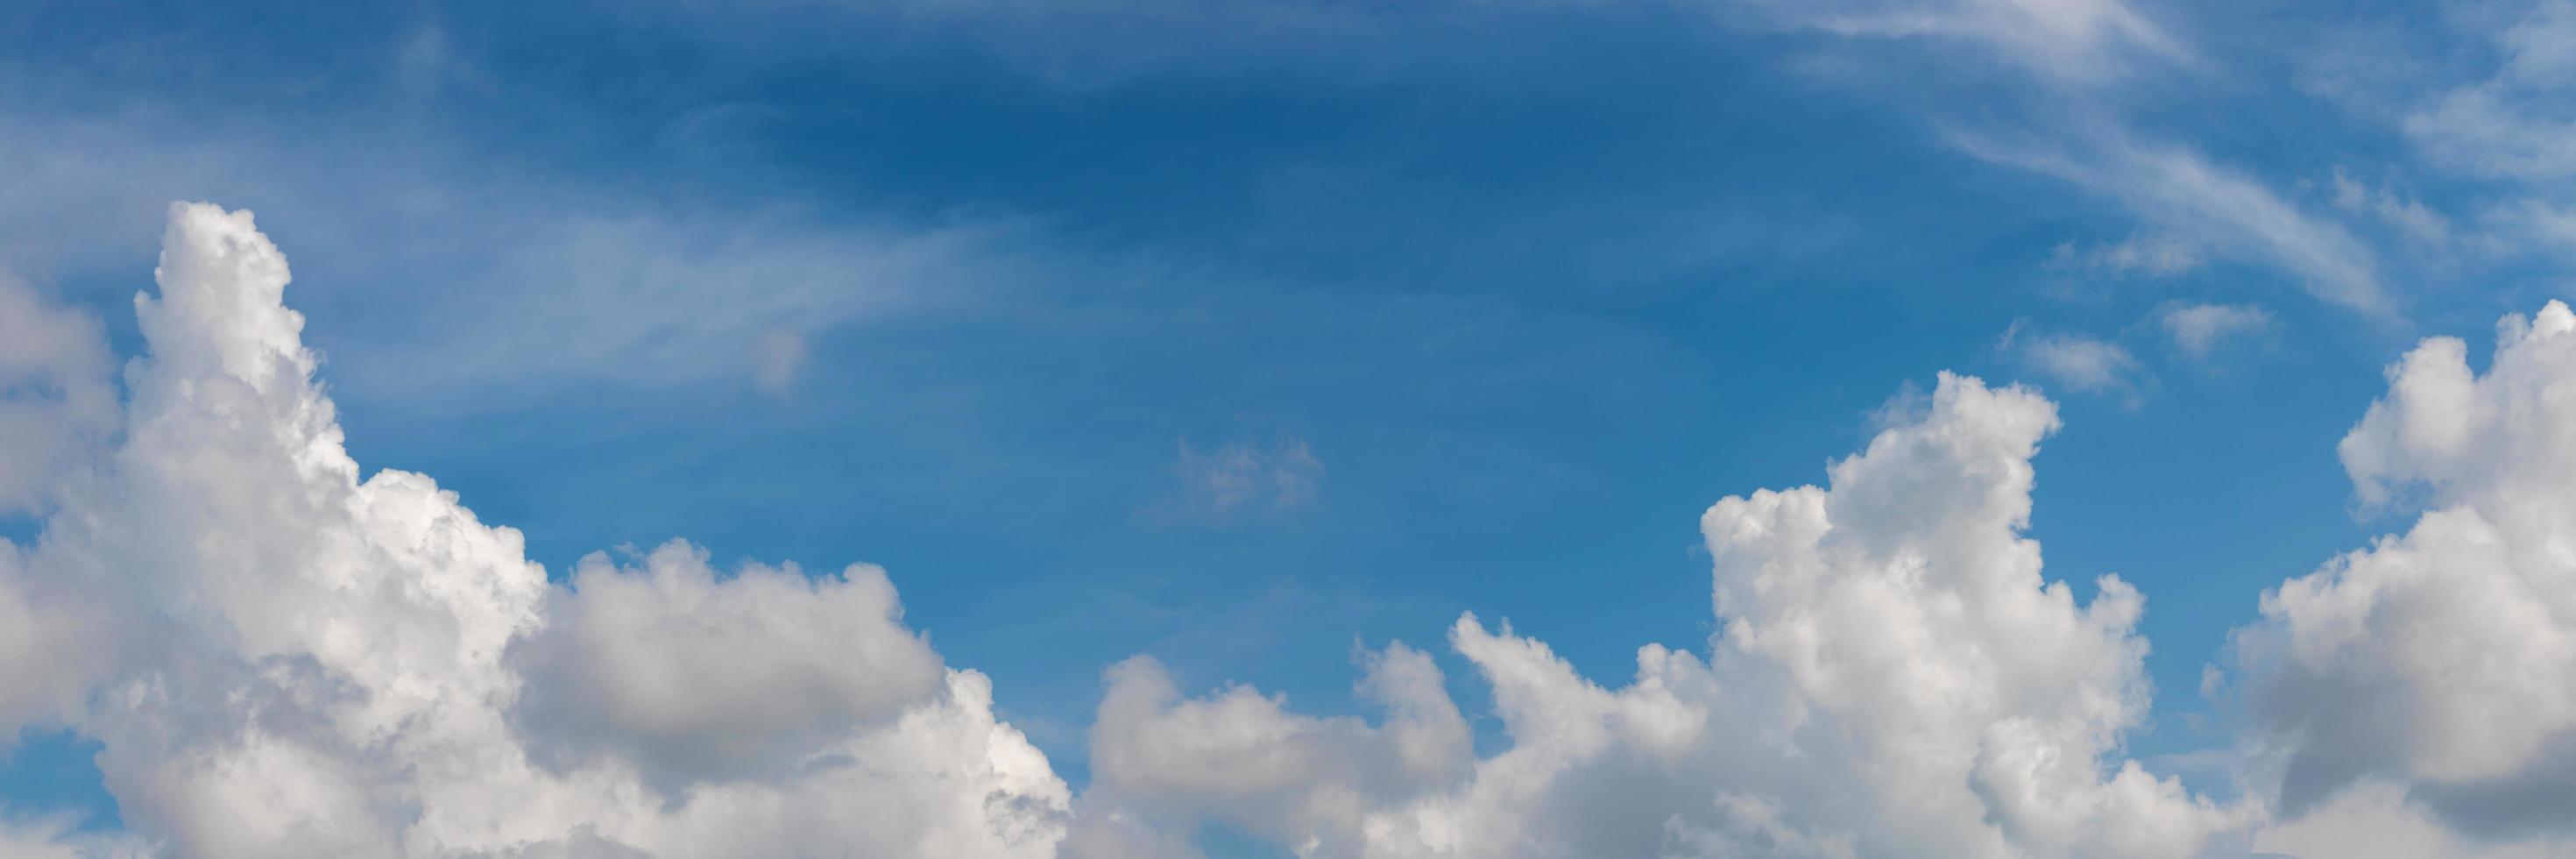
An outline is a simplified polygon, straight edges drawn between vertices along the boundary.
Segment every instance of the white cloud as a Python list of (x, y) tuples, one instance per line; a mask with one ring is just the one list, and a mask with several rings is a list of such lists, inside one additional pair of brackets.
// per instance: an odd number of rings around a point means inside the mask
[(798, 373), (808, 358), (808, 347), (803, 336), (794, 331), (785, 329), (772, 329), (760, 334), (754, 343), (755, 380), (759, 387), (770, 394), (783, 396), (789, 391)]
[[(1543, 643), (1462, 616), (1449, 642), (1489, 683), (1510, 745), (1462, 766), (1456, 744), (1440, 741), (1452, 710), (1428, 666), (1408, 670), (1410, 693), (1381, 695), (1393, 714), (1379, 726), (1291, 715), (1280, 701), (1237, 687), (1205, 698), (1179, 699), (1159, 671), (1131, 666), (1115, 673), (1095, 731), (1095, 777), (1073, 845), (1165, 846), (1203, 820), (1225, 820), (1307, 856), (2193, 856), (2230, 843), (2250, 812), (2218, 807), (2115, 757), (2121, 737), (2145, 716), (2144, 642), (2131, 632), (2143, 600), (2121, 580), (2105, 576), (2089, 604), (2041, 576), (2038, 546), (2024, 537), (2037, 443), (2058, 425), (2053, 406), (2033, 393), (1945, 375), (1920, 420), (1884, 429), (1865, 451), (1831, 467), (1832, 485), (1722, 499), (1704, 516), (1720, 630), (1706, 658), (1652, 644), (1639, 649), (1636, 679), (1616, 690), (1586, 681)], [(1371, 667), (1370, 685), (1413, 657), (1397, 646)]]
[(2576, 3), (2555, 0), (2531, 5), (2529, 13), (2493, 36), (2502, 60), (2492, 77), (2436, 94), (2403, 117), (2402, 128), (2407, 137), (2433, 162), (2474, 175), (2506, 179), (2551, 180), (2576, 176), (2576, 122), (2565, 113), (2576, 91), (2568, 82), (2576, 77), (2576, 25)]
[(2362, 501), (2379, 508), (2420, 497), (2427, 509), (2404, 533), (2385, 536), (2263, 596), (2263, 621), (2238, 632), (2233, 641), (2264, 748), (2272, 756), (2285, 810), (2294, 817), (2331, 804), (2353, 785), (2385, 780), (2402, 788), (2408, 806), (2483, 840), (2510, 840), (2528, 833), (2567, 835), (2576, 786), (2576, 611), (2576, 492), (2564, 476), (2576, 472), (2576, 314), (2554, 300), (2535, 317), (2511, 316), (2501, 323), (2492, 364), (2482, 375), (2468, 366), (2466, 345), (2455, 338), (2430, 338), (2389, 369), (2390, 391), (2343, 440), (2338, 451)]
[(2203, 262), (2200, 252), (2191, 244), (2169, 236), (2151, 235), (2134, 235), (2117, 243), (2091, 245), (2080, 249), (2072, 242), (2059, 245), (2054, 251), (2050, 263), (2055, 268), (2089, 271), (2117, 276), (2143, 275), (2153, 277), (2173, 277), (2199, 268)]
[(50, 304), (21, 282), (0, 276), (0, 515), (40, 510), (49, 500), (50, 490), (64, 483), (64, 470), (87, 458), (88, 448), (102, 441), (116, 421), (117, 395), (111, 380), (113, 366), (99, 322), (86, 313)]
[(1175, 470), (1183, 486), (1185, 509), (1201, 515), (1218, 515), (1255, 508), (1280, 509), (1312, 501), (1318, 490), (1325, 467), (1304, 439), (1285, 435), (1267, 449), (1238, 441), (1210, 451), (1200, 451), (1183, 438), (1179, 442)]
[(2306, 212), (2252, 178), (2219, 165), (2186, 148), (2143, 144), (2118, 125), (2097, 122), (2091, 135), (2070, 140), (2077, 145), (2005, 140), (1985, 135), (1953, 134), (1953, 141), (1978, 158), (2057, 177), (2119, 201), (2153, 228), (2156, 234), (2221, 257), (2276, 267), (2298, 277), (2302, 288), (2320, 300), (2373, 316), (2389, 316), (2397, 309), (2379, 279), (2374, 254), (2341, 225)]
[(2089, 393), (2124, 392), (2134, 393), (2135, 387), (2132, 377), (2139, 369), (2139, 363), (2125, 348), (2110, 342), (2079, 334), (2029, 334), (2022, 331), (2022, 322), (2015, 321), (1999, 340), (1997, 348), (2070, 390)]
[(2197, 303), (2166, 305), (2158, 310), (2155, 318), (2179, 350), (2194, 358), (2207, 358), (2223, 341), (2262, 332), (2271, 324), (2271, 315), (2259, 306)]
[(941, 659), (922, 638), (902, 626), (896, 592), (880, 568), (857, 564), (836, 575), (811, 579), (797, 567), (750, 564), (720, 581), (701, 550), (676, 541), (642, 556), (642, 569), (622, 569), (597, 552), (580, 561), (568, 585), (550, 593), (544, 628), (514, 644), (513, 661), (526, 680), (517, 715), (541, 761), (576, 764), (601, 755), (633, 761), (657, 784), (671, 786), (773, 773), (851, 729), (889, 724), (913, 704), (933, 697), (944, 683)]
[(2512, 239), (2531, 246), (2558, 249), (2576, 248), (2576, 206), (2565, 206), (2529, 197), (2490, 208), (2484, 214), (2495, 236)]
[[(252, 200), (296, 219), (273, 225), (304, 242), (296, 258), (308, 269), (333, 273), (335, 296), (366, 306), (330, 334), (364, 343), (332, 354), (339, 398), (382, 408), (503, 404), (578, 384), (662, 388), (792, 379), (803, 364), (766, 337), (776, 331), (812, 332), (980, 301), (993, 289), (1063, 277), (1064, 254), (1044, 271), (1030, 261), (1048, 252), (1034, 228), (1006, 213), (974, 212), (918, 221), (864, 216), (819, 226), (793, 203), (728, 209), (671, 206), (609, 190), (566, 186), (556, 177), (512, 175), (506, 166), (448, 156), (434, 145), (342, 128), (301, 138), (248, 126), (206, 130), (171, 122), (169, 110), (135, 110), (107, 120), (0, 111), (0, 162), (24, 166), (0, 192), (0, 257), (66, 280), (114, 275), (149, 257), (162, 207), (174, 189), (196, 196)], [(425, 145), (432, 149), (396, 164), (345, 155), (340, 146), (380, 153)]]
[(77, 819), (62, 815), (27, 818), (12, 815), (6, 807), (0, 807), (0, 855), (14, 859), (143, 859), (152, 855), (147, 846), (125, 835), (83, 833), (76, 830)]
[(2098, 265), (2114, 272), (2180, 273), (2212, 258), (2256, 264), (2288, 272), (2315, 298), (2374, 316), (2393, 317), (2398, 310), (2381, 283), (2375, 254), (2339, 223), (2303, 210), (2257, 179), (2222, 165), (2188, 146), (2149, 139), (2138, 133), (2104, 89), (2138, 85), (2146, 71), (2192, 70), (2200, 66), (2188, 46), (2122, 0), (1742, 0), (1777, 25), (1863, 38), (1933, 36), (1965, 45), (1945, 57), (1961, 64), (1995, 61), (2032, 71), (2045, 86), (2022, 96), (2019, 107), (1998, 122), (1991, 91), (1975, 91), (1964, 101), (1981, 107), (1973, 114), (1932, 116), (1954, 145), (1982, 160), (2052, 176), (2115, 201), (2137, 218), (2150, 241), (2085, 250), (2065, 247), (2061, 263)]
[(2349, 175), (2342, 167), (2337, 166), (2330, 177), (2330, 199), (2335, 207), (2348, 213), (2372, 216), (2414, 241), (2433, 248), (2445, 247), (2450, 243), (2452, 231), (2449, 219), (2417, 200), (2405, 197), (2385, 185), (2372, 187)]
[[(2373, 100), (2364, 113), (2393, 122), (2423, 163), (2452, 177), (2473, 180), (2462, 187), (2472, 193), (2474, 229), (2461, 234), (2462, 244), (2475, 251), (2544, 254), (2576, 244), (2576, 205), (2567, 180), (2576, 179), (2576, 83), (2576, 11), (2576, 4), (2563, 0), (2515, 1), (2478, 6), (2473, 12), (2446, 16), (2488, 43), (2462, 55), (2493, 61), (2479, 77), (2444, 79), (2440, 85), (2425, 85), (2426, 72), (2418, 70)], [(2448, 219), (2382, 189), (2368, 208), (2409, 235), (2450, 238)], [(2364, 62), (2384, 64), (2383, 54), (2369, 55)]]
[[(1113, 667), (1090, 745), (1095, 788), (1085, 798), (1087, 813), (1138, 815), (1159, 821), (1223, 820), (1287, 844), (1311, 844), (1306, 853), (1336, 856), (1359, 855), (1365, 844), (1363, 816), (1370, 808), (1458, 782), (1472, 762), (1468, 724), (1442, 688), (1442, 675), (1427, 655), (1397, 644), (1368, 658), (1361, 694), (1391, 711), (1387, 723), (1373, 728), (1356, 718), (1316, 718), (1287, 712), (1284, 701), (1238, 685), (1205, 699), (1183, 699), (1159, 663), (1140, 657)], [(1073, 843), (1077, 854), (1120, 856), (1118, 820), (1088, 821)]]
[(1777, 25), (1866, 38), (1927, 38), (1957, 40), (1996, 54), (2050, 80), (2077, 84), (2097, 83), (2120, 76), (2144, 59), (2163, 65), (2190, 61), (2190, 53), (2159, 25), (2121, 0), (1788, 0), (1736, 0)]
[(474, 323), (442, 328), (430, 339), (390, 345), (356, 369), (373, 386), (400, 385), (429, 365), (438, 369), (425, 383), (446, 386), (496, 386), (522, 379), (601, 379), (650, 385), (749, 375), (767, 390), (784, 390), (804, 364), (806, 345), (799, 332), (957, 298), (965, 285), (1013, 280), (1020, 258), (1000, 245), (1012, 227), (981, 224), (919, 230), (864, 225), (833, 230), (695, 215), (612, 217), (558, 212), (521, 224), (516, 234), (494, 242), (495, 258), (471, 260), (481, 276), (498, 283), (543, 285), (448, 307)]
[(2428, 815), (2421, 805), (2408, 802), (2404, 788), (2384, 781), (2369, 781), (2346, 791), (2296, 821), (2269, 827), (2257, 835), (2253, 848), (2261, 854), (2277, 854), (2306, 859), (2419, 859), (2438, 856), (2447, 859), (2548, 859), (2576, 855), (2576, 840), (2543, 836), (2501, 843), (2460, 834)]
[[(2243, 747), (2258, 794), (2278, 784), (2281, 820), (2263, 827), (2261, 804), (2217, 805), (2121, 756), (2149, 707), (2138, 592), (2104, 575), (2087, 601), (2045, 575), (2027, 529), (2038, 444), (2058, 427), (2055, 406), (2034, 393), (1944, 374), (1926, 403), (1892, 410), (1866, 449), (1829, 467), (1830, 484), (1723, 498), (1703, 515), (1717, 630), (1703, 650), (1641, 646), (1634, 679), (1612, 687), (1584, 678), (1540, 640), (1462, 615), (1447, 640), (1489, 687), (1505, 743), (1482, 756), (1434, 658), (1396, 643), (1365, 657), (1360, 692), (1382, 718), (1314, 717), (1244, 686), (1192, 698), (1150, 660), (1116, 666), (1092, 732), (1092, 783), (1077, 801), (1021, 733), (995, 718), (987, 678), (949, 665), (912, 629), (884, 572), (861, 564), (830, 577), (750, 563), (723, 575), (687, 543), (665, 545), (625, 568), (595, 555), (558, 586), (525, 558), (517, 531), (484, 524), (426, 476), (386, 470), (361, 481), (285, 293), (287, 265), (245, 213), (174, 207), (154, 296), (136, 302), (148, 355), (130, 364), (128, 405), (94, 459), (59, 478), (36, 545), (0, 544), (0, 728), (63, 723), (103, 744), (97, 763), (133, 836), (83, 836), (58, 817), (0, 818), (0, 853), (36, 856), (1189, 856), (1198, 826), (1218, 821), (1307, 856), (2201, 856), (2248, 849), (2332, 852), (2341, 839), (2497, 857), (2564, 853), (2566, 796), (2576, 796), (2576, 565), (2566, 547), (2576, 501), (2576, 313), (2559, 303), (2503, 323), (2491, 368), (2475, 373), (2460, 340), (2430, 339), (2390, 370), (2390, 388), (2339, 449), (2365, 503), (2428, 502), (2415, 524), (2265, 595), (2262, 620), (2232, 639), (2254, 731)], [(1278, 463), (1314, 457), (1291, 438), (1251, 456), (1241, 506), (1283, 492)]]
[(66, 583), (29, 575), (24, 548), (0, 538), (0, 753), (5, 753), (24, 727), (65, 725), (77, 717), (90, 684), (111, 666), (109, 640), (113, 627), (95, 599)]
[[(988, 681), (973, 671), (946, 668), (900, 620), (892, 590), (871, 567), (812, 583), (760, 566), (719, 581), (690, 549), (668, 546), (639, 572), (587, 564), (565, 591), (524, 558), (517, 531), (483, 524), (426, 476), (389, 470), (361, 480), (301, 338), (302, 317), (280, 304), (289, 270), (246, 213), (188, 204), (172, 208), (155, 296), (136, 301), (149, 355), (132, 364), (123, 441), (71, 492), (22, 563), (0, 569), (0, 592), (46, 617), (60, 604), (98, 613), (81, 627), (102, 639), (77, 643), (0, 637), (11, 666), (77, 667), (88, 690), (67, 721), (103, 745), (96, 761), (126, 823), (163, 851), (192, 856), (717, 855), (1049, 856), (1064, 831), (1071, 798), (1042, 755), (992, 713)], [(24, 695), (12, 673), (0, 701), (41, 715), (47, 694)], [(545, 720), (569, 715), (594, 720), (572, 741)]]

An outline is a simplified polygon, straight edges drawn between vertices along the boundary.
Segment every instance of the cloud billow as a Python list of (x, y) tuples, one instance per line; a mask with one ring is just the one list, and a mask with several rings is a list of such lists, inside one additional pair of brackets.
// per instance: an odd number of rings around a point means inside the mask
[(2483, 374), (2469, 367), (2465, 342), (2430, 337), (2388, 370), (2390, 391), (2343, 440), (2338, 450), (2363, 502), (2383, 506), (2420, 496), (2427, 508), (2404, 532), (2385, 536), (2263, 595), (2263, 620), (2234, 637), (2252, 709), (2276, 763), (2286, 812), (2305, 812), (2358, 783), (2392, 782), (2444, 820), (2476, 835), (2509, 840), (2538, 833), (2567, 835), (2576, 811), (2576, 650), (2576, 492), (2566, 477), (2576, 471), (2576, 312), (2553, 300), (2534, 317), (2510, 316), (2500, 326), (2493, 361)]
[[(1725, 497), (1702, 515), (1716, 634), (1690, 647), (1639, 646), (1635, 677), (1615, 686), (1586, 679), (1541, 638), (1462, 613), (1445, 642), (1483, 680), (1504, 735), (1485, 751), (1433, 654), (1397, 642), (1364, 655), (1358, 693), (1378, 717), (1309, 715), (1246, 685), (1193, 697), (1147, 657), (1113, 665), (1090, 737), (1090, 782), (1078, 796), (1020, 731), (996, 718), (987, 677), (949, 664), (905, 621), (893, 582), (873, 565), (813, 576), (790, 565), (717, 570), (689, 543), (585, 560), (560, 584), (527, 559), (519, 532), (484, 523), (427, 476), (388, 469), (362, 479), (285, 294), (289, 267), (247, 214), (193, 203), (172, 208), (154, 295), (135, 302), (147, 354), (130, 364), (122, 411), (47, 406), (29, 413), (76, 424), (25, 498), (47, 511), (32, 546), (0, 541), (0, 732), (61, 725), (99, 742), (98, 767), (130, 832), (84, 833), (57, 816), (0, 815), (0, 854), (36, 856), (664, 856), (1189, 857), (1211, 823), (1314, 857), (2204, 857), (2283, 849), (2311, 855), (2566, 855), (2576, 743), (2576, 573), (2566, 548), (2576, 537), (2576, 314), (2559, 302), (2506, 320), (2484, 373), (2458, 339), (2430, 338), (2389, 370), (2390, 388), (2339, 448), (2361, 500), (2375, 509), (2424, 504), (2414, 524), (2264, 594), (2261, 620), (2235, 633), (2230, 677), (2243, 692), (2247, 729), (2228, 752), (2241, 795), (2206, 796), (2129, 758), (2123, 746), (2150, 712), (2141, 593), (2114, 575), (2097, 578), (2088, 599), (2046, 573), (2028, 531), (2040, 444), (2060, 427), (2056, 405), (2032, 391), (1944, 373), (1926, 405), (1895, 418), (1819, 485)], [(73, 336), (0, 358), (73, 378), (98, 370), (101, 346)], [(20, 295), (41, 321), (79, 319)]]
[[(275, 856), (799, 855), (1046, 856), (1065, 822), (1067, 789), (1019, 732), (995, 720), (984, 676), (948, 668), (900, 621), (891, 587), (869, 567), (817, 583), (759, 567), (719, 581), (689, 549), (667, 548), (639, 571), (585, 564), (569, 589), (549, 584), (513, 529), (485, 525), (426, 476), (387, 469), (361, 481), (302, 338), (303, 317), (281, 305), (287, 262), (243, 213), (195, 203), (173, 207), (154, 296), (136, 300), (149, 354), (133, 365), (123, 444), (67, 490), (36, 544), (0, 561), (0, 610), (91, 622), (0, 639), (7, 666), (78, 666), (81, 674), (11, 672), (0, 702), (78, 702), (69, 707), (11, 706), (3, 729), (62, 721), (103, 743), (97, 764), (141, 851), (198, 857)], [(588, 717), (569, 753), (553, 754), (546, 714)], [(603, 631), (654, 630), (625, 649), (588, 646)], [(795, 703), (749, 723), (728, 720), (763, 701)]]
[(1202, 699), (1180, 699), (1155, 665), (1131, 663), (1114, 670), (1094, 735), (1095, 777), (1072, 843), (1077, 856), (1134, 855), (1206, 820), (1223, 821), (1313, 856), (2196, 856), (2233, 842), (2252, 821), (2250, 808), (2215, 804), (2114, 755), (2146, 713), (2145, 642), (2131, 631), (2144, 601), (2117, 577), (2104, 577), (2089, 604), (2041, 576), (2037, 544), (2024, 537), (2037, 443), (2058, 426), (2055, 407), (2032, 392), (1944, 375), (1925, 416), (1883, 431), (1865, 451), (1833, 466), (1831, 485), (1730, 497), (1711, 507), (1701, 523), (1715, 566), (1714, 606), (1722, 629), (1704, 655), (1647, 644), (1630, 685), (1607, 689), (1580, 676), (1544, 643), (1463, 615), (1448, 641), (1490, 683), (1509, 747), (1474, 759), (1464, 741), (1444, 740), (1457, 711), (1427, 660), (1400, 644), (1372, 657), (1363, 690), (1391, 714), (1379, 726), (1286, 713), (1283, 702), (1239, 687)]

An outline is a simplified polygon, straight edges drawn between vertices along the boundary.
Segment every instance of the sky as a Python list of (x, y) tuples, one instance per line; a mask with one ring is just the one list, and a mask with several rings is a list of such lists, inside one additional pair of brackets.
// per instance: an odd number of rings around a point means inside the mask
[(1650, 857), (2576, 857), (2576, 314), (2576, 2), (2265, 4), (2107, 0), (1064, 0), (300, 4), (33, 1), (0, 10), (0, 857), (261, 856)]

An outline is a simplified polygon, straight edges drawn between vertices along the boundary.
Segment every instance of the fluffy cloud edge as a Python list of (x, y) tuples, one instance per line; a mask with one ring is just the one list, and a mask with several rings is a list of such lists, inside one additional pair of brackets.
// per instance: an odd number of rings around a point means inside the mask
[[(1096, 782), (1076, 799), (1037, 749), (992, 713), (989, 679), (947, 666), (906, 626), (884, 571), (862, 565), (826, 577), (753, 564), (722, 574), (686, 543), (667, 544), (628, 568), (600, 556), (558, 586), (525, 560), (516, 531), (484, 524), (426, 476), (387, 470), (359, 481), (295, 313), (282, 303), (288, 268), (246, 212), (174, 206), (157, 296), (136, 299), (150, 354), (134, 363), (122, 437), (69, 479), (38, 542), (0, 554), (0, 617), (23, 618), (0, 643), (12, 673), (0, 688), (0, 726), (67, 723), (105, 743), (99, 762), (138, 836), (82, 836), (50, 818), (15, 818), (0, 843), (33, 855), (134, 855), (182, 844), (198, 855), (807, 854), (864, 845), (925, 855), (1188, 855), (1194, 822), (1223, 819), (1309, 856), (1526, 855), (1595, 848), (1671, 855), (1861, 856), (1908, 848), (1946, 855), (2197, 856), (2304, 839), (2332, 821), (2376, 814), (2503, 857), (2564, 844), (2523, 817), (2481, 819), (2461, 805), (2548, 774), (2576, 708), (2516, 679), (2407, 660), (2387, 644), (2420, 638), (2373, 623), (2423, 622), (2468, 642), (2460, 658), (2576, 654), (2559, 540), (2576, 498), (2532, 475), (2576, 468), (2576, 314), (2559, 302), (2500, 324), (2497, 357), (2479, 374), (2456, 339), (2431, 338), (2390, 369), (2390, 390), (2340, 446), (2359, 495), (2379, 504), (2419, 487), (2432, 501), (2417, 524), (2265, 594), (2265, 620), (2235, 639), (2263, 726), (2256, 754), (2280, 768), (2290, 817), (2269, 822), (2262, 802), (2214, 803), (2121, 757), (2120, 740), (2145, 718), (2141, 596), (2114, 576), (2086, 603), (2043, 575), (2027, 529), (2035, 453), (2057, 426), (2055, 406), (2035, 393), (1944, 373), (1928, 404), (1830, 468), (1828, 485), (1727, 497), (1704, 515), (1719, 630), (1702, 653), (1643, 645), (1634, 681), (1611, 689), (1580, 676), (1542, 641), (1462, 615), (1447, 638), (1490, 687), (1510, 745), (1480, 756), (1434, 658), (1396, 642), (1364, 658), (1361, 692), (1383, 718), (1304, 716), (1245, 686), (1187, 697), (1149, 660), (1114, 667), (1093, 736)], [(2319, 663), (2382, 678), (2364, 690), (2433, 716), (2465, 707), (2461, 730), (2384, 742), (2362, 768), (2296, 788), (2299, 749), (2321, 736), (2370, 736), (2368, 722), (2323, 731), (2277, 709), (2281, 689), (2335, 680)], [(564, 666), (634, 688), (589, 690), (627, 705), (575, 713), (612, 739), (548, 758), (526, 684)], [(583, 635), (602, 629), (669, 633), (658, 653), (859, 653), (852, 662), (785, 658), (742, 676), (615, 666)], [(2422, 586), (2425, 569), (2480, 571), (2531, 610), (2450, 612)], [(796, 703), (770, 724), (672, 695), (671, 682)]]
[[(948, 666), (907, 626), (883, 572), (863, 565), (824, 578), (754, 564), (719, 575), (697, 549), (675, 542), (628, 569), (597, 559), (557, 586), (525, 558), (517, 531), (485, 524), (426, 476), (388, 469), (359, 480), (296, 313), (283, 305), (289, 267), (245, 211), (173, 205), (154, 294), (135, 299), (148, 353), (130, 364), (121, 438), (66, 485), (33, 546), (0, 545), (0, 613), (78, 622), (14, 628), (0, 642), (6, 666), (61, 669), (0, 677), (0, 727), (62, 723), (102, 742), (97, 764), (126, 821), (150, 851), (200, 856), (803, 855), (850, 852), (962, 857), (1050, 855), (1063, 830), (1071, 795), (1040, 752), (993, 714), (989, 680)], [(615, 711), (570, 707), (591, 745), (563, 745), (528, 715), (576, 676)], [(687, 664), (617, 664), (626, 651), (593, 646), (601, 631), (652, 632), (650, 651)], [(91, 851), (79, 835), (49, 824), (11, 830), (52, 850)], [(774, 705), (775, 721), (742, 724), (700, 693)]]

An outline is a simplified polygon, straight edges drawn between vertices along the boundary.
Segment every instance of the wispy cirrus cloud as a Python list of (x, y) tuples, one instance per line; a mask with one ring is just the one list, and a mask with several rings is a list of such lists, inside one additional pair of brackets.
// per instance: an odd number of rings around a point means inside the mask
[[(778, 390), (796, 375), (798, 346), (841, 326), (984, 301), (996, 291), (1051, 279), (1034, 260), (1054, 257), (1041, 233), (1025, 220), (998, 213), (928, 222), (862, 215), (819, 224), (791, 203), (660, 207), (621, 191), (570, 180), (528, 181), (426, 142), (429, 151), (382, 166), (349, 154), (367, 147), (343, 140), (302, 141), (261, 131), (202, 131), (147, 115), (129, 118), (21, 116), (0, 133), (0, 154), (30, 165), (29, 179), (0, 189), (0, 245), (15, 265), (78, 281), (148, 258), (152, 213), (168, 193), (254, 200), (274, 211), (301, 213), (280, 228), (319, 246), (304, 265), (335, 283), (328, 310), (346, 310), (368, 347), (334, 352), (347, 396), (402, 389), (406, 398), (497, 403), (573, 384), (607, 383), (647, 388), (728, 385)], [(334, 190), (359, 184), (374, 192), (354, 197)]]
[[(2334, 205), (2380, 223), (2408, 242), (2490, 264), (2537, 261), (2562, 274), (2576, 205), (2576, 146), (2567, 142), (2576, 126), (2576, 86), (2568, 83), (2576, 69), (2576, 5), (2557, 0), (2513, 1), (2449, 8), (2427, 20), (2369, 18), (2341, 23), (2302, 57), (2304, 87), (2362, 121), (2388, 130), (2407, 145), (2384, 169), (2440, 182), (2450, 212), (2383, 183), (2374, 186), (2336, 168), (2330, 188)], [(2422, 50), (2428, 41), (2453, 46), (2447, 53)]]
[(2435, 250), (2445, 249), (2452, 245), (2454, 229), (2449, 217), (2429, 207), (2418, 199), (2404, 196), (2385, 184), (2373, 186), (2347, 173), (2343, 167), (2339, 166), (2332, 171), (2329, 188), (2331, 205), (2344, 212), (2373, 218), (2410, 240)]
[(2201, 267), (2205, 261), (2200, 251), (2189, 242), (2167, 235), (2134, 235), (2114, 243), (2094, 243), (2080, 247), (2074, 242), (2061, 243), (2050, 253), (2049, 266), (2064, 271), (2104, 274), (2116, 277), (2139, 276), (2165, 278), (2183, 275)]
[(1966, 50), (1988, 52), (2053, 84), (2085, 86), (2105, 84), (2155, 67), (2190, 64), (2194, 53), (2152, 18), (2124, 0), (1825, 0), (1821, 2), (1787, 2), (1783, 0), (1728, 0), (1774, 26), (1814, 30), (1853, 38), (1947, 40)]
[(2434, 164), (2491, 179), (2558, 180), (2576, 177), (2576, 118), (2565, 115), (2576, 97), (2576, 48), (2576, 3), (2548, 0), (2528, 5), (2489, 37), (2500, 57), (2490, 77), (2442, 90), (2406, 112), (2401, 126), (2404, 133)]
[(1948, 111), (1936, 96), (1905, 107), (1923, 112), (1953, 147), (1981, 160), (2053, 177), (2121, 206), (2154, 244), (2096, 244), (2097, 251), (2068, 250), (2062, 263), (2082, 262), (2112, 273), (2180, 274), (2211, 258), (2249, 264), (2284, 274), (2321, 301), (2379, 320), (2396, 318), (2401, 307), (2380, 274), (2376, 252), (2328, 213), (2311, 210), (2246, 170), (2223, 163), (2186, 141), (2143, 132), (2129, 115), (2132, 101), (2146, 101), (2202, 74), (2207, 66), (2182, 38), (2129, 3), (2113, 0), (2056, 3), (2015, 0), (1893, 0), (1826, 4), (1749, 4), (1788, 25), (1856, 38), (1947, 36), (1946, 59), (1955, 62), (1998, 62), (2021, 71), (2026, 84), (2010, 98), (2013, 110)]
[(2087, 134), (2061, 140), (2025, 133), (2006, 138), (1962, 132), (1952, 138), (1962, 149), (1984, 159), (2056, 177), (2114, 200), (2165, 236), (2228, 258), (2261, 265), (2293, 277), (2302, 290), (2319, 300), (2378, 319), (2395, 316), (2398, 303), (2383, 283), (2371, 248), (2341, 224), (2303, 208), (2252, 177), (2212, 162), (2186, 147), (2152, 145), (2136, 139), (2115, 121), (2100, 121)]

